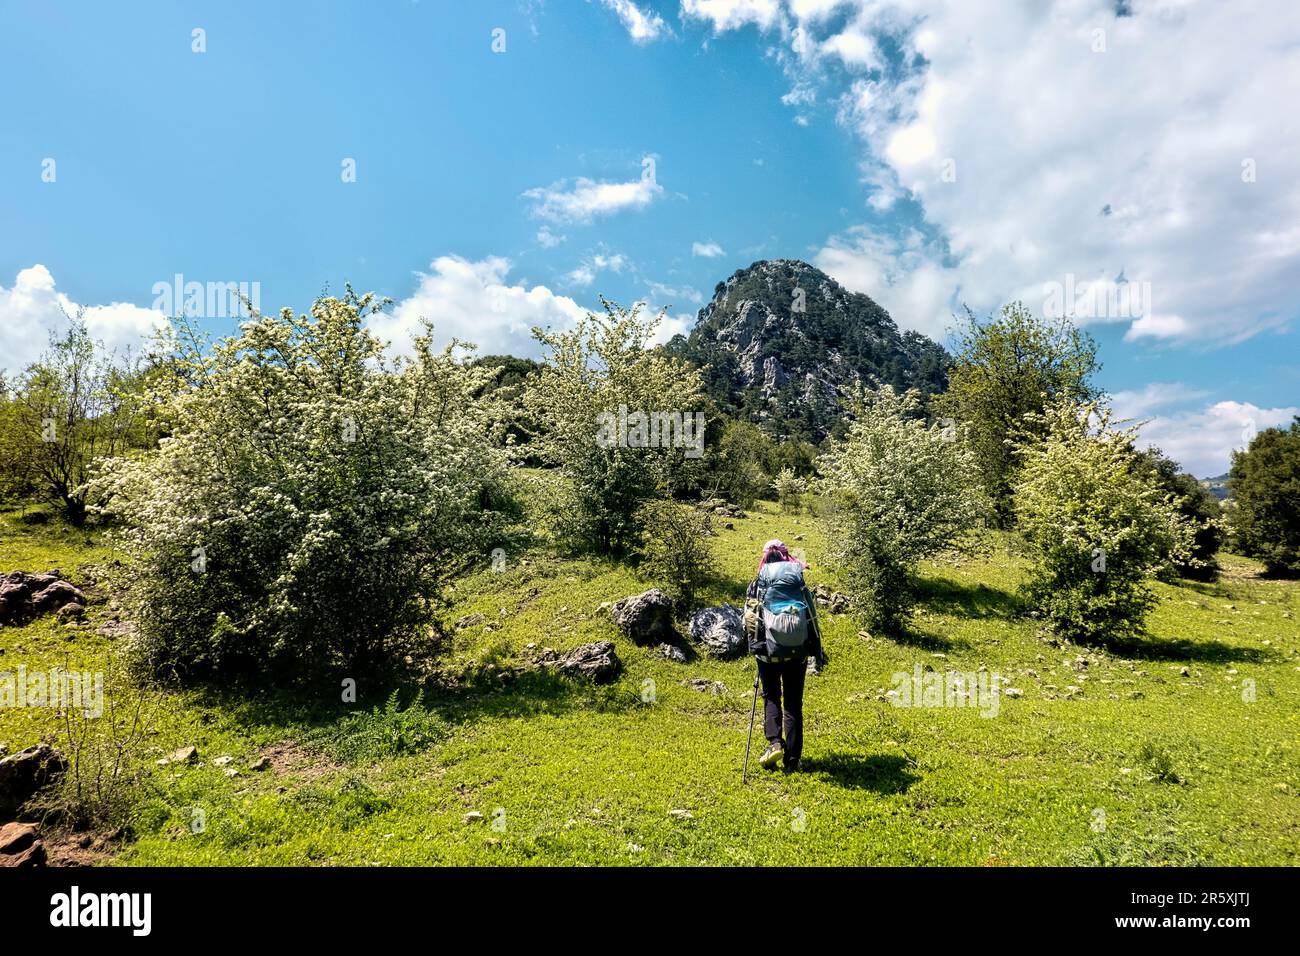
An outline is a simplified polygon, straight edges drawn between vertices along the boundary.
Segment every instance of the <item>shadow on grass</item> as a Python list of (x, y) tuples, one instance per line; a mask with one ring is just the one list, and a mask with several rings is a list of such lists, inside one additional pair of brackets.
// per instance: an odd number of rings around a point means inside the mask
[(1237, 647), (1217, 640), (1195, 641), (1183, 639), (1166, 639), (1151, 636), (1121, 639), (1111, 638), (1094, 642), (1116, 656), (1129, 659), (1156, 661), (1197, 661), (1209, 663), (1265, 663), (1279, 657), (1274, 653), (1254, 648)]
[(967, 585), (945, 578), (921, 578), (916, 585), (918, 601), (934, 611), (970, 618), (1010, 618), (1021, 612), (1021, 603), (1013, 593), (979, 584)]
[(896, 794), (906, 792), (919, 777), (911, 771), (908, 761), (897, 755), (879, 755), (862, 756), (857, 754), (837, 753), (823, 757), (803, 758), (802, 768), (805, 772), (822, 774), (841, 787), (868, 790), (882, 794)]
[(618, 683), (600, 686), (563, 676), (548, 668), (522, 672), (505, 684), (493, 677), (483, 676), (464, 680), (456, 687), (424, 687), (417, 711), (413, 706), (421, 686), (418, 682), (388, 682), (374, 687), (370, 693), (361, 693), (356, 704), (342, 703), (339, 688), (262, 690), (255, 694), (233, 689), (207, 688), (196, 690), (192, 703), (205, 712), (200, 719), (208, 723), (214, 718), (210, 711), (218, 711), (245, 731), (280, 728), (295, 739), (321, 740), (346, 727), (358, 717), (385, 711), (390, 694), (397, 693), (397, 709), (407, 713), (407, 723), (415, 716), (434, 720), (451, 729), (486, 718), (522, 718), (559, 715), (577, 710), (601, 713), (619, 713), (642, 705), (637, 688)]
[(946, 652), (966, 646), (966, 642), (949, 638), (941, 635), (920, 631), (912, 624), (908, 624), (899, 629), (891, 632), (882, 632), (881, 636), (898, 644), (932, 652)]
[(1229, 597), (1229, 593), (1224, 584), (1220, 580), (1205, 581), (1188, 578), (1176, 578), (1164, 583), (1197, 593), (1204, 597), (1217, 599)]
[(691, 610), (728, 603), (738, 608), (743, 608), (750, 579), (741, 579), (712, 568), (696, 590), (696, 599)]

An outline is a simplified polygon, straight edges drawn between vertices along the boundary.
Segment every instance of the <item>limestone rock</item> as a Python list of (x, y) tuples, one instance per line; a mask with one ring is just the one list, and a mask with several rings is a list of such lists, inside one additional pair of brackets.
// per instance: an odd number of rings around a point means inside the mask
[(677, 644), (679, 640), (672, 622), (672, 601), (659, 589), (655, 588), (638, 595), (628, 596), (614, 603), (611, 609), (611, 615), (615, 624), (635, 643), (641, 646), (653, 646), (663, 643)]
[(0, 760), (0, 819), (9, 820), (17, 816), (22, 806), (40, 790), (51, 782), (66, 769), (66, 761), (48, 745), (41, 743)]
[(744, 655), (747, 646), (741, 612), (729, 603), (716, 607), (705, 608), (692, 615), (690, 622), (690, 635), (709, 654), (724, 659), (730, 659)]
[(612, 641), (602, 640), (581, 645), (564, 654), (548, 649), (539, 657), (539, 663), (569, 676), (589, 680), (597, 684), (610, 683), (619, 675), (622, 666)]

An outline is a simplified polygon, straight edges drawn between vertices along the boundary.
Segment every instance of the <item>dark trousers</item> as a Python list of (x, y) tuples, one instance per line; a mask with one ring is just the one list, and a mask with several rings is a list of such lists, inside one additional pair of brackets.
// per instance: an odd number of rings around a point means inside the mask
[(784, 741), (785, 762), (791, 763), (799, 760), (802, 751), (803, 695), (807, 660), (802, 656), (792, 660), (777, 662), (758, 660), (758, 672), (764, 698), (764, 733), (769, 742)]

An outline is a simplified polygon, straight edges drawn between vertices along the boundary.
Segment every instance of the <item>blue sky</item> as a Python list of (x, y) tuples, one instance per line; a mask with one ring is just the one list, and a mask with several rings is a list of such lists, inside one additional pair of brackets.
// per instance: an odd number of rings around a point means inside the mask
[[(305, 307), (324, 286), (379, 291), (397, 304), (378, 330), (400, 346), (420, 314), (487, 351), (528, 351), (527, 325), (566, 323), (601, 295), (670, 309), (664, 333), (686, 329), (718, 280), (759, 258), (805, 258), (882, 302), (900, 325), (940, 337), (963, 303), (985, 312), (1014, 297), (1043, 312), (1047, 285), (1145, 289), (1144, 311), (1085, 319), (1101, 344), (1102, 378), (1121, 411), (1152, 419), (1145, 433), (1199, 474), (1219, 473), (1247, 430), (1289, 420), (1299, 406), (1295, 325), (1300, 277), (1300, 127), (1284, 104), (1300, 92), (1300, 17), (1281, 4), (1266, 25), (1244, 22), (1209, 4), (1135, 3), (1129, 17), (1087, 0), (1031, 11), (909, 0), (565, 0), (458, 3), (24, 3), (0, 3), (0, 366), (16, 367), (33, 357), (65, 307), (85, 306), (94, 330), (114, 346), (135, 342), (157, 317), (157, 282), (256, 282), (261, 308)], [(213, 332), (229, 331), (233, 320), (208, 316)]]

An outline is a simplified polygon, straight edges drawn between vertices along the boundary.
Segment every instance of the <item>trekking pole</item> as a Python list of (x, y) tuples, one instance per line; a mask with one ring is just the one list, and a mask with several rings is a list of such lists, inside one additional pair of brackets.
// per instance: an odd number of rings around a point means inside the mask
[(758, 694), (759, 682), (759, 675), (757, 669), (757, 660), (756, 662), (756, 672), (754, 686), (754, 695), (751, 710), (751, 715), (747, 740), (743, 772), (742, 773), (742, 785), (747, 784), (747, 769), (750, 752), (752, 737), (752, 733), (756, 711), (756, 703)]

